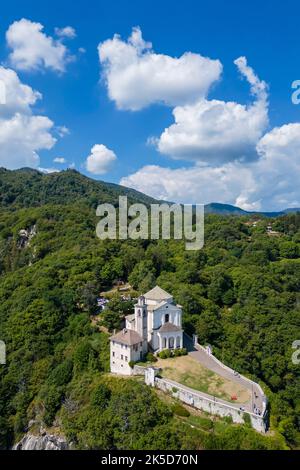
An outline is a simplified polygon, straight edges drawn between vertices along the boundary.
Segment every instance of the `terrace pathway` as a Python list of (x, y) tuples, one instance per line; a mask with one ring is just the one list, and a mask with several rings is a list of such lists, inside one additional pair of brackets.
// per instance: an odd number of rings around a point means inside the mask
[[(188, 354), (196, 360), (202, 365), (208, 369), (223, 377), (239, 384), (250, 391), (251, 395), (251, 401), (243, 405), (247, 411), (254, 412), (254, 406), (262, 412), (263, 410), (263, 396), (261, 392), (259, 387), (253, 382), (249, 382), (246, 378), (239, 374), (235, 375), (233, 371), (227, 370), (229, 369), (223, 367), (217, 362), (213, 356), (208, 353), (199, 346), (194, 346), (191, 337), (190, 339), (186, 334), (184, 338), (184, 343), (188, 350)], [(233, 401), (230, 404), (238, 408), (241, 405), (235, 405)]]

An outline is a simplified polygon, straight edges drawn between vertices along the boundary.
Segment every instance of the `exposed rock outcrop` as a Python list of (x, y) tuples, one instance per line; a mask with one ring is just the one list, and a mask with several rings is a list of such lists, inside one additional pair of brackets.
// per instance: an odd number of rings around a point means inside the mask
[(18, 247), (21, 248), (25, 248), (28, 246), (30, 246), (30, 242), (32, 238), (36, 235), (36, 225), (34, 225), (28, 229), (22, 229), (19, 231), (18, 238)]
[(13, 450), (68, 450), (69, 448), (68, 444), (65, 439), (61, 436), (48, 434), (40, 435), (34, 435), (28, 432), (22, 439), (22, 440), (17, 443), (13, 446)]

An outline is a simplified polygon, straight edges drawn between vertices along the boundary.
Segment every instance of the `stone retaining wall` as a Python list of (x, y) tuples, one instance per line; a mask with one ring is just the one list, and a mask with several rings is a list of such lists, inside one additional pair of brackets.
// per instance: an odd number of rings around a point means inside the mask
[[(268, 402), (267, 398), (259, 384), (248, 378), (243, 375), (243, 379), (254, 386), (258, 389), (262, 397), (263, 406), (262, 415), (263, 416), (264, 416), (267, 408), (267, 404)], [(211, 353), (209, 354), (205, 348), (198, 343), (196, 343), (195, 346), (197, 349), (201, 349), (202, 350), (212, 358), (219, 366), (228, 371), (234, 374), (234, 370), (224, 364), (212, 354)]]
[(146, 367), (138, 365), (134, 365), (133, 369), (132, 370), (132, 375), (139, 375), (143, 376), (145, 375)]
[(150, 386), (159, 388), (165, 392), (170, 393), (173, 397), (178, 399), (184, 403), (207, 412), (211, 414), (223, 417), (231, 417), (233, 422), (241, 424), (245, 423), (245, 414), (249, 415), (252, 427), (258, 431), (264, 433), (266, 432), (266, 424), (263, 416), (259, 416), (249, 412), (240, 410), (238, 407), (232, 406), (218, 399), (194, 390), (173, 381), (157, 377), (159, 370), (152, 367), (150, 367), (145, 370), (145, 383)]

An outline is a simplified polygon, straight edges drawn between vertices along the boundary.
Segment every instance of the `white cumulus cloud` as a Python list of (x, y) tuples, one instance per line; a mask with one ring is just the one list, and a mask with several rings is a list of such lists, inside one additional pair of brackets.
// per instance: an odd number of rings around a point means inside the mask
[(63, 164), (67, 162), (67, 160), (63, 157), (57, 157), (53, 159), (53, 162), (56, 163)]
[(257, 183), (260, 188), (260, 197), (267, 206), (278, 207), (300, 207), (300, 188), (299, 184), (300, 176), (300, 123), (289, 123), (280, 127), (276, 127), (262, 137), (257, 146), (257, 150), (260, 157), (255, 166)]
[(255, 98), (254, 102), (248, 106), (229, 101), (201, 99), (190, 105), (175, 107), (173, 111), (175, 123), (164, 130), (159, 139), (155, 141), (160, 152), (176, 159), (183, 159), (214, 163), (243, 159), (255, 158), (256, 154), (255, 148), (258, 141), (268, 126), (268, 109), (266, 84), (258, 79), (253, 70), (248, 66), (245, 58), (241, 57), (234, 62), (243, 76), (247, 79), (251, 86), (251, 91)]
[(12, 67), (18, 70), (26, 71), (37, 70), (48, 68), (61, 73), (65, 71), (66, 64), (75, 59), (70, 54), (66, 46), (63, 44), (61, 39), (56, 40), (51, 37), (46, 35), (43, 31), (44, 27), (41, 23), (33, 22), (24, 18), (10, 25), (6, 33), (7, 46), (12, 50), (9, 56), (9, 61)]
[(248, 64), (245, 57), (239, 57), (234, 62), (240, 74), (250, 85), (251, 100), (248, 104), (211, 98), (207, 96), (212, 85), (220, 78), (222, 71), (222, 62), (188, 52), (177, 58), (154, 52), (151, 43), (144, 41), (140, 28), (135, 28), (126, 42), (117, 35), (98, 45), (98, 51), (109, 96), (120, 109), (137, 111), (153, 103), (161, 103), (173, 107), (174, 123), (164, 130), (159, 137), (150, 137), (147, 142), (155, 145), (159, 152), (174, 159), (190, 162), (180, 168), (163, 167), (158, 165), (146, 165), (134, 173), (122, 178), (120, 183), (136, 189), (159, 199), (190, 203), (226, 202), (237, 205), (247, 210), (278, 210), (289, 206), (293, 207), (300, 206), (300, 123), (288, 124), (269, 131), (268, 100), (268, 87)]
[(87, 157), (85, 166), (87, 170), (91, 173), (95, 174), (100, 175), (107, 173), (111, 168), (113, 164), (117, 159), (116, 154), (112, 150), (108, 149), (105, 145), (101, 144), (95, 144), (91, 150), (91, 154)]
[(56, 141), (52, 133), (55, 124), (48, 117), (34, 114), (32, 108), (36, 101), (41, 99), (41, 94), (30, 87), (22, 83), (15, 71), (0, 66), (0, 82), (3, 83), (6, 91), (6, 103), (0, 106), (0, 165), (10, 169), (14, 169), (24, 166), (38, 167), (39, 163), (39, 159), (38, 150), (51, 149), (54, 145)]
[(155, 53), (152, 48), (152, 44), (144, 41), (140, 28), (135, 27), (127, 41), (123, 41), (119, 35), (114, 35), (113, 39), (106, 40), (98, 45), (99, 58), (103, 68), (103, 73), (107, 86), (110, 99), (114, 101), (119, 109), (139, 110), (153, 103), (162, 103), (172, 106), (187, 104), (206, 95), (212, 84), (219, 79), (222, 71), (222, 65), (219, 60), (213, 60), (188, 51), (178, 58)]
[(65, 26), (67, 27), (59, 28), (55, 27), (55, 34), (59, 37), (64, 37), (72, 39), (76, 37), (76, 31), (73, 27), (69, 26)]
[(38, 167), (38, 170), (43, 173), (48, 174), (57, 173), (61, 171), (55, 168), (48, 168)]
[(300, 123), (291, 123), (272, 130), (264, 135), (257, 144), (258, 159), (254, 161), (243, 163), (239, 161), (228, 162), (215, 166), (202, 165), (197, 163), (193, 166), (174, 169), (151, 165), (145, 166), (132, 175), (122, 178), (120, 184), (133, 188), (157, 198), (171, 201), (187, 203), (201, 203), (220, 202), (234, 204), (246, 210), (279, 210), (289, 207), (300, 207)]
[(30, 112), (30, 107), (35, 104), (37, 100), (41, 99), (42, 95), (38, 92), (34, 90), (29, 86), (22, 83), (19, 78), (15, 71), (11, 70), (13, 69), (6, 68), (0, 65), (0, 81), (5, 91), (5, 102), (1, 105), (0, 110), (0, 115), (1, 117), (10, 115), (16, 112), (26, 113)]
[(184, 167), (176, 169), (166, 168), (155, 165), (149, 165), (142, 168), (135, 173), (121, 179), (120, 184), (138, 190), (156, 198), (171, 201), (186, 203), (206, 203), (222, 201), (234, 203), (236, 197), (245, 187), (252, 188), (254, 184), (251, 173), (239, 163), (228, 163), (218, 167), (210, 167), (197, 164), (192, 167)]

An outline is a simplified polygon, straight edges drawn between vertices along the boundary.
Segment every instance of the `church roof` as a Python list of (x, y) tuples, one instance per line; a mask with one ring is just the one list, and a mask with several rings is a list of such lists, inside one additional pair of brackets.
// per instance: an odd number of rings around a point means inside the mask
[(137, 331), (127, 329), (123, 329), (123, 330), (112, 336), (111, 335), (110, 341), (115, 341), (119, 343), (125, 344), (130, 346), (138, 343), (143, 341), (142, 337), (136, 332)]
[(127, 319), (130, 323), (131, 322), (135, 321), (135, 314), (133, 313), (134, 314), (130, 314), (126, 316), (125, 315), (126, 321)]
[(175, 325), (169, 322), (166, 322), (160, 327), (158, 331), (162, 333), (173, 332), (177, 332), (182, 331), (182, 329)]
[(145, 299), (160, 301), (161, 301), (174, 298), (172, 296), (164, 290), (158, 286), (155, 286), (155, 287), (145, 294), (144, 295)]
[(162, 307), (163, 306), (168, 304), (169, 303), (165, 301), (161, 301), (157, 303), (152, 305), (150, 304), (147, 305), (147, 310), (150, 311), (154, 311)]

